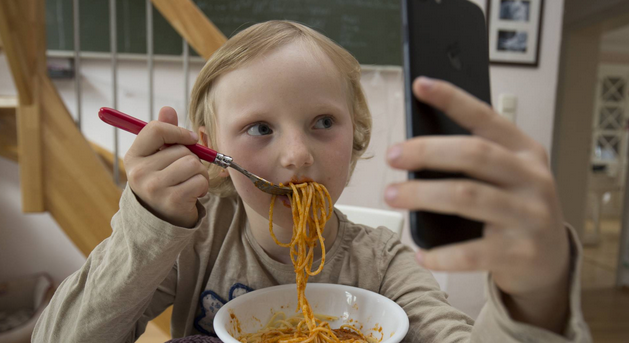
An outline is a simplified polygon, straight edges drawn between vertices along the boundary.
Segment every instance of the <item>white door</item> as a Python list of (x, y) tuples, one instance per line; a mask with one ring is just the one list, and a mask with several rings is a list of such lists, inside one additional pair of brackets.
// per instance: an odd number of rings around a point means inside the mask
[[(627, 123), (629, 119), (629, 109), (627, 95), (627, 90), (629, 78), (629, 68), (625, 66), (607, 65), (600, 65), (597, 81), (592, 129), (591, 166), (588, 178), (588, 216), (594, 224), (594, 231), (586, 230), (582, 238), (585, 245), (597, 245), (600, 241), (600, 232), (601, 218), (605, 216), (619, 218), (622, 211), (622, 198), (627, 162), (628, 144)], [(604, 207), (603, 197), (607, 197)]]
[[(607, 179), (608, 185), (624, 191), (626, 183), (627, 170), (629, 107), (629, 66), (621, 65), (601, 65), (599, 72), (593, 130), (593, 142), (591, 160), (593, 166), (604, 166), (606, 170), (604, 174), (589, 179), (592, 187), (592, 181)], [(629, 285), (629, 192), (625, 192), (623, 197), (620, 248), (618, 259), (617, 280), (617, 285)]]
[(627, 160), (627, 144), (628, 140), (627, 129), (627, 122), (629, 118), (628, 94), (629, 78), (629, 67), (620, 65), (602, 65), (599, 69), (595, 113), (593, 127), (592, 154), (591, 159), (592, 165), (603, 167), (607, 170), (607, 175), (616, 178), (620, 183), (624, 183), (624, 172)]

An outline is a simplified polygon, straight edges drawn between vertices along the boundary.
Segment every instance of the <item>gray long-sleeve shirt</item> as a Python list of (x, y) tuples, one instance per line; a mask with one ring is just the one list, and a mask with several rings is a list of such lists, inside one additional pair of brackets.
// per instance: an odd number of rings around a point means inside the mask
[[(37, 324), (32, 338), (32, 342), (133, 342), (144, 332), (147, 322), (158, 315), (169, 306), (173, 305), (171, 331), (175, 338), (201, 333), (213, 334), (212, 320), (219, 308), (234, 297), (256, 289), (295, 282), (294, 267), (271, 259), (253, 238), (240, 197), (223, 198), (207, 195), (197, 203), (200, 218), (194, 229), (176, 227), (154, 216), (139, 203), (128, 186), (121, 199), (120, 210), (112, 219), (113, 234), (95, 248), (82, 268), (67, 278), (61, 285)], [(373, 229), (350, 222), (336, 209), (340, 221), (337, 239), (329, 246), (324, 269), (320, 274), (310, 278), (308, 282), (341, 284), (364, 288), (381, 294), (397, 302), (409, 316), (410, 326), (405, 342), (591, 342), (590, 334), (581, 314), (578, 273), (580, 251), (571, 229), (572, 261), (569, 323), (563, 336), (510, 319), (494, 284), (489, 280), (488, 301), (475, 324), (468, 316), (448, 304), (446, 298), (430, 272), (416, 264), (412, 250), (402, 244), (392, 232), (384, 228)]]

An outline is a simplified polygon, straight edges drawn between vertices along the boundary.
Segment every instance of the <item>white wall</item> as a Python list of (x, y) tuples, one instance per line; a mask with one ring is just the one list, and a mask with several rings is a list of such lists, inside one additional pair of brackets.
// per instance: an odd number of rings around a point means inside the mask
[[(80, 266), (84, 258), (47, 215), (23, 215), (19, 213), (19, 191), (16, 165), (0, 159), (0, 204), (12, 204), (3, 206), (0, 218), (0, 261), (12, 260), (11, 266), (0, 264), (0, 279), (45, 269), (59, 280)], [(374, 120), (373, 138), (367, 153), (374, 158), (359, 162), (353, 179), (338, 203), (386, 209), (382, 196), (385, 185), (390, 182), (401, 181), (406, 178), (406, 173), (391, 170), (384, 165), (384, 153), (390, 144), (404, 140), (405, 136), (402, 75), (400, 68), (377, 68), (365, 70), (362, 80)], [(563, 0), (554, 0), (545, 2), (541, 51), (539, 68), (491, 66), (492, 99), (495, 105), (501, 93), (509, 93), (518, 96), (517, 125), (550, 150), (557, 79), (561, 31)], [(82, 64), (82, 94), (83, 127), (88, 138), (113, 150), (113, 130), (95, 116), (99, 107), (112, 105), (110, 61), (83, 59)], [(119, 109), (143, 119), (148, 120), (146, 63), (141, 61), (119, 61)], [(482, 292), (483, 274), (438, 274), (437, 278), (443, 288), (451, 293), (451, 302), (472, 316), (476, 317), (483, 301)], [(182, 64), (173, 62), (155, 62), (155, 111), (165, 105), (174, 107), (180, 113), (184, 113)], [(72, 81), (54, 81), (69, 110), (75, 112), (75, 101)], [(4, 55), (0, 55), (0, 94), (15, 94), (15, 88), (9, 79)], [(124, 154), (133, 140), (133, 135), (121, 131), (120, 154)], [(191, 85), (202, 65), (198, 63), (191, 63), (190, 81)], [(409, 231), (405, 228), (403, 238), (404, 243), (412, 245)], [(484, 8), (485, 0), (472, 0)]]
[[(544, 1), (542, 32), (539, 63), (539, 68), (501, 66), (495, 65), (490, 68), (491, 76), (492, 104), (497, 105), (500, 94), (508, 93), (518, 96), (518, 104), (516, 124), (537, 141), (544, 145), (550, 154), (552, 141), (553, 126), (558, 78), (558, 70), (561, 42), (561, 36), (564, 0)], [(485, 0), (471, 0), (483, 8), (485, 7)]]
[(21, 209), (21, 196), (19, 184), (19, 171), (18, 164), (0, 157), (0, 282), (39, 272), (47, 272), (57, 284), (81, 266), (86, 259), (53, 220), (48, 213), (23, 215)]

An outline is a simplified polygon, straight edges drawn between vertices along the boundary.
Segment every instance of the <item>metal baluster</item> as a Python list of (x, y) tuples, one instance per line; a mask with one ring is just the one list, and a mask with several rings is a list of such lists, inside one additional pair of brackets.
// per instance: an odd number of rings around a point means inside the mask
[(152, 121), (154, 119), (153, 98), (154, 100), (153, 79), (154, 75), (153, 54), (153, 24), (152, 5), (151, 0), (146, 0), (146, 11), (147, 33), (147, 56), (148, 78), (148, 91), (149, 113), (149, 121)]
[[(116, 4), (116, 0), (109, 0), (110, 18), (110, 47), (111, 53), (112, 75), (112, 95), (113, 101), (112, 106), (115, 110), (118, 108), (117, 95), (117, 49)], [(119, 169), (118, 156), (119, 154), (118, 129), (114, 127), (114, 164), (113, 169), (115, 183), (119, 185)]]
[(73, 0), (73, 18), (74, 40), (74, 83), (76, 102), (76, 107), (77, 119), (76, 123), (80, 131), (82, 129), (81, 100), (81, 80), (80, 57), (80, 37), (79, 14), (79, 0)]
[(188, 127), (187, 123), (188, 121), (188, 110), (189, 88), (189, 47), (187, 42), (185, 38), (183, 40), (183, 60), (184, 82), (184, 127)]

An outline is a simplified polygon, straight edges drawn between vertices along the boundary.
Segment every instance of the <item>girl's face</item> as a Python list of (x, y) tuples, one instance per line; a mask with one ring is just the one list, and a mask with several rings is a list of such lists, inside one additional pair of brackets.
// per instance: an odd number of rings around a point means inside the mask
[[(220, 77), (215, 89), (218, 151), (230, 156), (245, 169), (276, 184), (292, 182), (315, 181), (326, 186), (334, 203), (339, 198), (347, 182), (352, 152), (353, 128), (344, 84), (338, 71), (328, 57), (312, 48), (300, 43), (291, 43), (267, 53)], [(268, 218), (271, 195), (258, 190), (248, 178), (228, 167), (229, 174), (238, 193), (247, 205), (263, 217)], [(292, 229), (292, 216), (287, 196), (281, 196), (275, 201), (274, 222), (284, 228)]]

